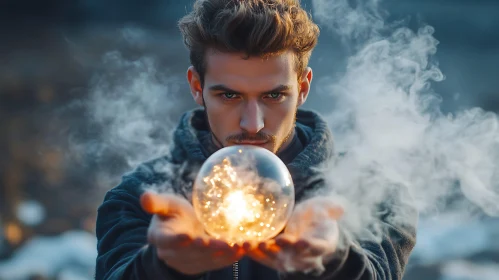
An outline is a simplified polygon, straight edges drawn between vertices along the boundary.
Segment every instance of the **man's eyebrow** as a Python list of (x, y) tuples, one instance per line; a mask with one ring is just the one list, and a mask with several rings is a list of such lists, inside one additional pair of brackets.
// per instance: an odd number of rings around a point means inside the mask
[(263, 92), (262, 94), (268, 94), (278, 92), (289, 91), (291, 88), (291, 86), (287, 85), (280, 85), (275, 88), (268, 91)]
[(219, 91), (235, 93), (240, 93), (237, 91), (229, 88), (224, 85), (220, 84), (218, 84), (209, 87), (209, 91)]
[[(209, 91), (220, 91), (234, 93), (239, 94), (241, 93), (236, 90), (234, 90), (222, 84), (218, 84), (209, 87)], [(268, 94), (272, 93), (277, 92), (287, 91), (291, 89), (291, 86), (287, 85), (280, 85), (270, 90), (261, 93), (264, 94)]]

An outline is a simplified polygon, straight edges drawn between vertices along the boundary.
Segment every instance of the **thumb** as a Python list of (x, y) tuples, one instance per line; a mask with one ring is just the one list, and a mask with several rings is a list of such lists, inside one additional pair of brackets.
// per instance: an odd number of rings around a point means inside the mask
[(184, 210), (190, 205), (188, 201), (175, 195), (169, 194), (158, 194), (151, 192), (145, 192), (140, 198), (140, 202), (143, 209), (150, 214), (156, 214), (164, 216), (167, 216), (180, 213)]
[(344, 211), (343, 207), (336, 205), (332, 206), (331, 206), (327, 209), (328, 215), (329, 217), (334, 219), (337, 220), (338, 220), (343, 217), (344, 213)]
[(317, 218), (321, 219), (326, 218), (330, 218), (335, 220), (339, 220), (344, 214), (344, 210), (342, 206), (336, 201), (332, 198), (328, 197), (317, 197), (305, 202), (302, 210), (307, 220), (312, 220), (313, 218)]

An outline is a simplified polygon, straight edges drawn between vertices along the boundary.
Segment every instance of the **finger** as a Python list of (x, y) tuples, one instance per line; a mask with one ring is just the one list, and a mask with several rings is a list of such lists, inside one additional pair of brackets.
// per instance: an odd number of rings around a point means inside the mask
[(170, 203), (164, 199), (158, 194), (157, 194), (150, 192), (145, 192), (140, 198), (140, 202), (143, 209), (150, 214), (154, 214), (167, 215), (169, 211), (168, 210)]
[(253, 250), (252, 250), (247, 253), (249, 257), (260, 262), (267, 260), (267, 255), (260, 250), (259, 249), (255, 249)]
[(329, 197), (316, 197), (298, 204), (294, 212), (295, 216), (300, 217), (300, 220), (304, 220), (315, 219), (319, 217), (324, 218), (330, 218), (336, 220), (340, 219), (344, 214), (344, 208), (336, 200)]
[(335, 220), (339, 220), (344, 214), (344, 210), (342, 207), (338, 206), (331, 206), (327, 207), (327, 212), (329, 217)]
[(305, 252), (305, 251), (309, 249), (310, 245), (310, 244), (307, 240), (299, 239), (295, 244), (295, 252), (296, 250), (297, 254), (301, 254)]
[(320, 271), (324, 269), (324, 267), (322, 263), (322, 258), (318, 257), (308, 257), (310, 258), (302, 259), (299, 261), (295, 261), (292, 266), (292, 267), (295, 271), (299, 271), (303, 272), (307, 274), (313, 271)]
[(228, 261), (226, 260), (231, 260), (235, 261), (244, 255), (244, 252), (241, 252), (239, 246), (232, 246), (225, 241), (216, 239), (211, 237), (207, 238), (198, 237), (193, 240), (193, 250), (198, 253), (211, 257), (213, 262), (219, 262), (223, 263)]
[[(208, 237), (196, 237), (195, 239), (194, 237), (188, 249), (194, 254), (203, 256), (208, 257), (208, 256), (213, 257), (213, 254), (218, 250), (210, 248), (210, 242)], [(217, 259), (212, 260), (213, 261)]]
[(299, 257), (309, 257), (320, 256), (334, 249), (332, 244), (328, 241), (316, 238), (300, 238), (294, 241), (289, 237), (283, 234), (280, 238), (276, 240), (276, 244), (282, 247), (284, 251), (290, 252), (295, 255)]
[(242, 245), (236, 243), (236, 244), (229, 245), (231, 244), (226, 244), (230, 247), (229, 248), (225, 250), (227, 251), (229, 256), (237, 260), (245, 256), (247, 252)]
[(282, 251), (280, 247), (273, 242), (261, 242), (258, 246), (258, 250), (259, 250), (269, 258), (271, 259), (275, 259), (277, 258), (279, 253)]
[(209, 247), (213, 249), (226, 250), (232, 249), (232, 248), (227, 242), (220, 240), (212, 238), (211, 237), (208, 241), (207, 239), (208, 245)]
[(246, 250), (244, 250), (242, 246), (238, 244), (237, 243), (232, 245), (222, 240), (212, 239), (209, 242), (209, 246), (211, 250), (216, 250), (218, 255), (221, 256), (232, 259), (239, 259), (245, 255), (246, 254)]
[(185, 199), (176, 195), (170, 194), (157, 194), (150, 192), (145, 192), (140, 198), (140, 203), (143, 209), (150, 214), (156, 214), (160, 215), (165, 216), (171, 215), (177, 213), (181, 213), (184, 211), (190, 211), (192, 207), (190, 203)]
[(147, 212), (152, 214), (157, 212), (158, 205), (156, 196), (158, 196), (155, 194), (150, 192), (146, 192), (140, 196), (140, 203), (143, 209)]
[(193, 239), (192, 245), (199, 248), (200, 249), (207, 249), (209, 242), (209, 240), (207, 238), (203, 237), (197, 237)]
[(280, 247), (284, 250), (292, 249), (292, 247), (294, 247), (295, 240), (296, 238), (289, 234), (284, 233), (275, 238), (275, 244)]
[[(327, 217), (335, 220), (339, 220), (344, 214), (344, 208), (339, 205), (337, 201), (328, 197), (320, 197), (322, 198), (318, 198), (309, 206), (314, 208), (314, 214), (324, 213), (324, 209)], [(319, 216), (323, 215), (320, 214)]]
[(234, 244), (233, 247), (236, 251), (236, 258), (240, 258), (247, 254), (249, 250), (246, 250), (243, 246), (238, 244)]
[(333, 245), (326, 241), (327, 240), (315, 239), (299, 239), (296, 244), (298, 248), (299, 254), (303, 256), (304, 257), (310, 257), (321, 256), (325, 254), (334, 250)]
[(316, 256), (323, 255), (330, 252), (334, 252), (336, 248), (331, 244), (328, 242), (324, 240), (315, 240), (310, 242), (311, 246), (310, 247), (310, 255), (312, 256)]
[(246, 241), (242, 244), (242, 248), (247, 252), (257, 249), (258, 245), (258, 243), (256, 242), (250, 241)]
[(172, 202), (171, 196), (157, 194), (150, 192), (145, 192), (140, 198), (140, 203), (143, 209), (150, 214), (168, 215), (176, 208), (171, 206), (174, 202)]

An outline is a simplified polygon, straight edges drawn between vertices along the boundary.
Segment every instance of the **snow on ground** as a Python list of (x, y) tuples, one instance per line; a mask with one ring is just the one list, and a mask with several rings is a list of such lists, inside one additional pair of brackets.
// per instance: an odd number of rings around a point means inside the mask
[(499, 220), (495, 219), (479, 220), (464, 219), (458, 215), (453, 216), (447, 215), (435, 219), (421, 220), (417, 234), (417, 244), (413, 251), (411, 258), (411, 262), (423, 265), (428, 265), (452, 260), (470, 258), (468, 257), (485, 252), (497, 253), (499, 256)]
[(442, 277), (438, 280), (499, 280), (499, 264), (495, 263), (489, 263), (479, 264), (463, 261), (452, 261), (444, 265), (442, 269)]
[(47, 278), (62, 280), (78, 280), (93, 279), (96, 255), (96, 240), (94, 235), (83, 231), (68, 231), (58, 236), (52, 237), (36, 237), (31, 240), (15, 253), (11, 259), (0, 263), (0, 279), (5, 280), (24, 280), (33, 275), (41, 276)]

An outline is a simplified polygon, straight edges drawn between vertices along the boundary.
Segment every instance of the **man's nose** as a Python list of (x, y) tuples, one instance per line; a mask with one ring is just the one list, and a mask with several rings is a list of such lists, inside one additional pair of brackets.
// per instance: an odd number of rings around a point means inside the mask
[(257, 101), (248, 101), (245, 105), (242, 114), (240, 124), (240, 128), (251, 134), (257, 134), (260, 130), (264, 128), (264, 119), (263, 112), (259, 105)]

